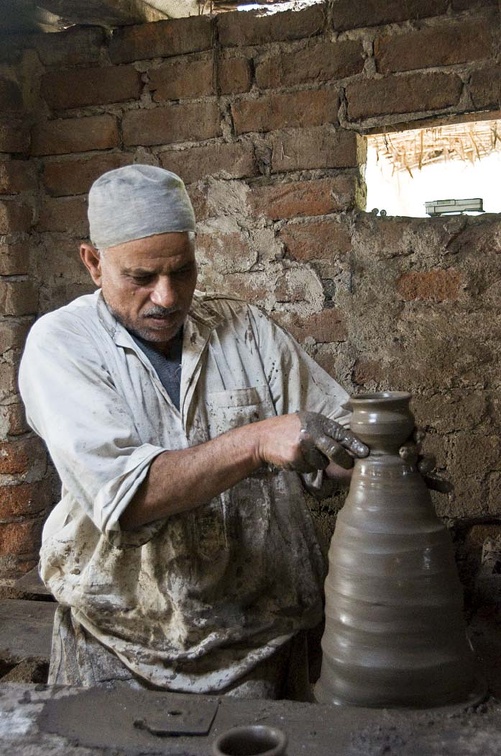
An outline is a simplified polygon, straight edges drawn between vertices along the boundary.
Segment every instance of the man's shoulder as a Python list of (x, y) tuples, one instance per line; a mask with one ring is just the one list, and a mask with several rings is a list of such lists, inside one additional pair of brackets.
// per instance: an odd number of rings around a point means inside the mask
[(197, 291), (194, 294), (191, 311), (195, 316), (200, 315), (223, 320), (234, 317), (241, 317), (243, 313), (264, 312), (261, 308), (241, 298), (225, 294), (215, 292)]
[(31, 329), (31, 334), (44, 333), (70, 329), (78, 329), (79, 325), (90, 325), (98, 315), (99, 290), (93, 293), (80, 296), (67, 304), (46, 313), (39, 317)]
[(193, 297), (190, 313), (195, 319), (199, 319), (215, 325), (243, 312), (249, 310), (249, 303), (242, 299), (219, 293), (202, 291), (197, 290)]

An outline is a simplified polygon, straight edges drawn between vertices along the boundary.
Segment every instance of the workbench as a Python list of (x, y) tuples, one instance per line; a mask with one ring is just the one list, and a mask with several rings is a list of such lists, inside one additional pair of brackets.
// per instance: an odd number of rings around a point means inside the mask
[(15, 676), (22, 665), (32, 665), (35, 671), (47, 670), (54, 603), (45, 601), (6, 600), (0, 603), (0, 660), (10, 672), (0, 682), (0, 756), (144, 756), (166, 754), (177, 756), (210, 756), (212, 744), (218, 735), (236, 726), (253, 724), (268, 725), (282, 729), (288, 736), (287, 756), (495, 756), (501, 754), (501, 612), (499, 605), (485, 607), (470, 618), (468, 629), (487, 688), (486, 698), (446, 707), (422, 710), (371, 709), (286, 701), (248, 701), (225, 697), (177, 694), (125, 689), (117, 690), (50, 687), (34, 678), (28, 683)]
[[(501, 706), (493, 697), (474, 707), (453, 706), (422, 710), (367, 709), (285, 701), (251, 701), (220, 697), (122, 690), (59, 688), (42, 685), (0, 684), (0, 753), (10, 756), (141, 756), (165, 754), (180, 756), (209, 756), (213, 742), (219, 734), (235, 726), (255, 723), (275, 726), (286, 732), (289, 741), (287, 756), (376, 756), (382, 754), (456, 756), (468, 755), (497, 756), (501, 753)], [(169, 734), (169, 721), (178, 720), (178, 731), (195, 729), (205, 717), (207, 723), (212, 717), (206, 734)], [(153, 734), (149, 727), (162, 733)]]

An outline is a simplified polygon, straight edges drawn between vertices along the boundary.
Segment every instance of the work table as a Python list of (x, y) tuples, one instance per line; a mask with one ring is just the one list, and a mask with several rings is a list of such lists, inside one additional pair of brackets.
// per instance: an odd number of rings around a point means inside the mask
[[(128, 689), (116, 690), (65, 688), (11, 683), (0, 685), (0, 753), (16, 756), (70, 756), (171, 754), (178, 756), (209, 756), (212, 743), (219, 734), (234, 726), (257, 723), (278, 727), (286, 732), (289, 740), (287, 756), (351, 756), (389, 754), (424, 756), (431, 754), (457, 756), (477, 754), (497, 756), (501, 751), (501, 705), (492, 696), (477, 706), (453, 706), (422, 710), (366, 709), (284, 701), (251, 701), (220, 697), (136, 691)], [(208, 734), (169, 735), (169, 729), (180, 732), (208, 728)]]

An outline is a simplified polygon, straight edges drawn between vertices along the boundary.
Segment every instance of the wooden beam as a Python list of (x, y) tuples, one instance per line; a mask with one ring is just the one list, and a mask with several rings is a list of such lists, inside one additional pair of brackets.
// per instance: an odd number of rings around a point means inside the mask
[(38, 6), (61, 18), (64, 23), (73, 24), (99, 25), (108, 27), (112, 27), (161, 20), (168, 17), (164, 12), (141, 0), (38, 0)]

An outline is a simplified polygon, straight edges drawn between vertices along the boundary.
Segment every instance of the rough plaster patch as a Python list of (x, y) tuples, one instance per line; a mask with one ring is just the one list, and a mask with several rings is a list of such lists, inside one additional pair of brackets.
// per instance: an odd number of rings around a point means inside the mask
[(220, 181), (212, 179), (207, 179), (206, 186), (207, 204), (211, 215), (219, 217), (229, 216), (235, 219), (239, 219), (238, 223), (245, 226), (248, 218), (247, 197), (249, 190), (247, 185), (239, 181)]
[(283, 273), (277, 273), (275, 293), (277, 303), (276, 308), (284, 312), (296, 313), (305, 317), (321, 310), (324, 302), (324, 293), (322, 284), (315, 271), (305, 268), (296, 267), (284, 268)]
[(282, 257), (282, 248), (276, 238), (273, 230), (268, 228), (262, 228), (252, 232), (251, 237), (252, 243), (258, 254), (259, 262), (265, 264), (279, 261)]

